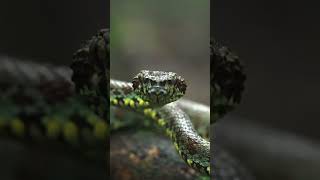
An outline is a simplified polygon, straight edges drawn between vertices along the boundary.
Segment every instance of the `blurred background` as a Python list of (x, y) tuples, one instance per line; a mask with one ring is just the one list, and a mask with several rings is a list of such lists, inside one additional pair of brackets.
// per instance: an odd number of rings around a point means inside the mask
[(239, 1), (235, 0), (213, 0), (211, 4), (211, 34), (238, 54), (244, 63), (247, 76), (246, 89), (241, 103), (232, 114), (227, 116), (218, 123), (216, 128), (217, 134), (217, 141), (222, 144), (252, 170), (258, 179), (272, 179), (291, 180), (310, 179), (315, 180), (320, 179), (320, 174), (317, 170), (320, 166), (320, 145), (319, 120), (320, 94), (319, 47), (320, 37), (319, 33), (320, 27), (318, 20), (320, 14), (315, 3), (311, 1), (264, 0), (260, 1), (246, 0)]
[(29, 59), (41, 62), (50, 62), (56, 64), (61, 64), (66, 65), (70, 64), (73, 52), (79, 48), (82, 43), (96, 33), (98, 29), (107, 27), (109, 13), (107, 5), (110, 4), (105, 0), (94, 0), (90, 1), (80, 0), (70, 0), (66, 1), (60, 0), (51, 1), (47, 0), (33, 0), (29, 1), (7, 0), (2, 0), (0, 3), (0, 53), (5, 55), (12, 56), (24, 59)]
[(246, 0), (242, 1), (230, 0), (215, 0), (212, 7), (211, 30), (214, 36), (228, 46), (240, 56), (245, 65), (247, 76), (246, 90), (241, 104), (234, 113), (251, 121), (258, 122), (275, 128), (289, 131), (318, 140), (320, 140), (319, 126), (320, 88), (320, 73), (319, 68), (320, 64), (318, 51), (319, 47), (320, 37), (319, 33), (320, 25), (317, 21), (320, 14), (316, 9), (316, 5), (308, 1), (286, 1), (264, 0), (260, 1)]
[[(69, 65), (72, 59), (72, 55), (80, 46), (84, 42), (97, 32), (98, 29), (107, 27), (109, 18), (108, 3), (106, 0), (93, 0), (89, 1), (79, 0), (67, 0), (69, 1), (57, 0), (53, 1), (39, 0), (22, 1), (16, 0), (1, 0), (0, 5), (0, 55), (17, 58), (23, 60), (30, 60), (42, 63), (47, 63), (59, 65)], [(43, 180), (66, 179), (70, 180), (107, 179), (106, 166), (100, 164), (98, 168), (96, 163), (72, 155), (72, 153), (66, 153), (67, 150), (63, 146), (59, 147), (44, 144), (40, 147), (35, 144), (27, 144), (17, 141), (0, 138), (0, 180)], [(5, 77), (0, 76), (0, 80)]]
[(140, 71), (144, 69), (150, 70), (173, 71), (185, 78), (188, 86), (187, 88), (186, 97), (209, 105), (210, 88), (209, 87), (210, 69), (209, 65), (210, 61), (209, 53), (210, 51), (208, 47), (210, 35), (210, 1), (178, 0), (174, 1), (168, 0), (157, 1), (143, 0), (138, 1), (124, 0), (111, 0), (111, 25), (112, 29), (111, 34), (111, 77), (117, 79), (129, 81)]
[[(111, 64), (111, 71), (112, 77), (128, 81), (142, 69), (174, 71), (186, 78), (188, 86), (187, 96), (194, 96), (194, 99), (209, 104), (209, 50), (206, 46), (209, 42), (210, 6), (209, 1), (196, 2), (191, 0), (179, 0), (173, 2), (169, 0), (157, 1), (142, 0), (137, 2), (127, 0), (115, 1), (110, 1), (112, 7), (110, 16), (112, 29)], [(4, 0), (0, 5), (0, 53), (24, 59), (30, 59), (41, 62), (47, 62), (64, 65), (70, 65), (73, 52), (83, 43), (100, 29), (106, 27), (109, 22), (107, 4), (105, 0), (81, 1), (47, 1), (33, 0), (29, 2), (11, 1)]]
[[(248, 144), (268, 145), (269, 151), (277, 144), (290, 144), (278, 150), (273, 154), (281, 152), (288, 155), (289, 151), (296, 150), (295, 156), (299, 158), (300, 166), (287, 171), (304, 171), (309, 173), (313, 170), (313, 178), (318, 179), (316, 171), (320, 161), (319, 146), (320, 137), (318, 115), (320, 105), (319, 60), (318, 49), (320, 37), (319, 33), (320, 27), (318, 22), (319, 12), (316, 5), (309, 2), (264, 0), (260, 1), (246, 0), (239, 1), (233, 0), (217, 0), (211, 1), (212, 18), (209, 20), (209, 1), (176, 0), (148, 1), (111, 0), (111, 23), (108, 17), (108, 1), (102, 0), (85, 1), (81, 0), (57, 1), (33, 0), (28, 1), (8, 0), (1, 0), (0, 5), (0, 54), (43, 63), (47, 62), (60, 65), (69, 65), (74, 51), (101, 28), (106, 28), (110, 22), (112, 28), (111, 51), (111, 77), (129, 81), (141, 69), (174, 71), (185, 77), (189, 85), (187, 95), (191, 99), (207, 104), (209, 103), (209, 51), (207, 47), (210, 34), (209, 25), (211, 23), (211, 33), (218, 40), (232, 49), (243, 61), (247, 75), (246, 89), (241, 103), (232, 114), (228, 116), (218, 124), (221, 128), (216, 139), (226, 146), (243, 161), (256, 158), (261, 163), (270, 156), (253, 155), (256, 146), (252, 146), (252, 152), (236, 148), (238, 138), (250, 131), (257, 134), (247, 134), (261, 139), (246, 139)], [(279, 139), (269, 145), (266, 138)], [(310, 166), (301, 169), (301, 161)], [(278, 179), (293, 179), (289, 175)], [(247, 162), (251, 168), (257, 165), (253, 163)], [(240, 134), (229, 135), (231, 130)], [(298, 164), (293, 160), (289, 164)], [(259, 129), (256, 125), (264, 127)], [(280, 158), (274, 155), (274, 159)], [(310, 158), (314, 159), (311, 164)]]

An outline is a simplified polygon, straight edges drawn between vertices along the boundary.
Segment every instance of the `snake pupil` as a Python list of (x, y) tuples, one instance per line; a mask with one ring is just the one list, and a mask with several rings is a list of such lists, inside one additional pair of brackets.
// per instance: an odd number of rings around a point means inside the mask
[(132, 87), (135, 89), (137, 89), (139, 85), (139, 83), (138, 79), (133, 79), (132, 83)]

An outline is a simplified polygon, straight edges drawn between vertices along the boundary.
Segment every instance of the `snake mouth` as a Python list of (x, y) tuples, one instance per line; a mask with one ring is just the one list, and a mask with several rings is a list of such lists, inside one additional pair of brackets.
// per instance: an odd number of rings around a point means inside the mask
[(161, 95), (155, 93), (151, 93), (153, 94), (150, 94), (149, 98), (153, 105), (154, 104), (161, 104), (164, 102), (161, 101), (162, 99)]
[(156, 87), (152, 87), (149, 91), (148, 89), (148, 95), (150, 100), (156, 104), (161, 104), (166, 103), (163, 101), (166, 101), (167, 96), (167, 92), (165, 88), (157, 86), (154, 86)]

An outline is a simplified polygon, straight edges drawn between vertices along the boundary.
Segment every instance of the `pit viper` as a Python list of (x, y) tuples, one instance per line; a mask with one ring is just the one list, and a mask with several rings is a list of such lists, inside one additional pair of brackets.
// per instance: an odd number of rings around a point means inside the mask
[[(92, 149), (105, 143), (109, 135), (109, 109), (110, 105), (135, 111), (156, 122), (172, 140), (177, 151), (186, 163), (200, 172), (209, 175), (214, 178), (223, 180), (239, 178), (237, 166), (228, 162), (231, 157), (225, 155), (221, 159), (220, 153), (214, 154), (210, 163), (210, 141), (200, 136), (194, 128), (189, 116), (194, 117), (198, 110), (203, 109), (203, 105), (185, 100), (176, 101), (185, 93), (187, 86), (183, 78), (172, 72), (154, 71), (143, 70), (134, 78), (132, 83), (119, 81), (110, 79), (109, 73), (110, 69), (109, 59), (110, 37), (108, 28), (99, 32), (74, 54), (71, 66), (73, 72), (72, 77), (75, 87), (71, 87), (62, 80), (46, 84), (38, 88), (37, 92), (27, 88), (22, 91), (17, 87), (4, 84), (2, 87), (0, 129), (2, 135), (30, 141), (48, 139), (69, 144), (71, 148)], [(242, 71), (242, 67), (237, 57), (230, 52), (228, 48), (218, 44), (215, 40), (210, 40), (210, 46), (211, 54), (210, 58), (211, 74), (211, 113), (210, 124), (213, 124), (240, 102), (245, 76)], [(79, 97), (69, 99), (67, 94), (59, 94), (60, 89), (70, 89), (74, 88)], [(210, 114), (205, 106), (205, 118), (201, 120), (207, 122), (209, 127), (208, 118)], [(52, 94), (56, 94), (54, 101), (50, 98)], [(226, 173), (226, 169), (234, 171)], [(10, 62), (7, 66), (10, 70)], [(39, 74), (44, 73), (39, 70)], [(57, 101), (56, 97), (61, 97)]]

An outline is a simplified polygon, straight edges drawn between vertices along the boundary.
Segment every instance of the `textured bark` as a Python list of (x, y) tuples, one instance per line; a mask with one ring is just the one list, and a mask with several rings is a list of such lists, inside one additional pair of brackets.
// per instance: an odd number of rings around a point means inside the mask
[(86, 180), (90, 179), (95, 180), (107, 179), (108, 177), (105, 170), (105, 161), (89, 160), (78, 154), (70, 151), (62, 145), (44, 143), (40, 144), (36, 143), (31, 144), (27, 144), (24, 142), (14, 141), (1, 138), (0, 143), (0, 166), (1, 180), (54, 180), (58, 179), (63, 180)]
[(206, 179), (203, 177), (199, 176), (199, 174), (185, 164), (176, 151), (173, 146), (171, 140), (161, 135), (150, 130), (128, 130), (130, 131), (125, 131), (113, 133), (111, 137), (110, 152), (111, 179), (135, 180), (138, 179)]

